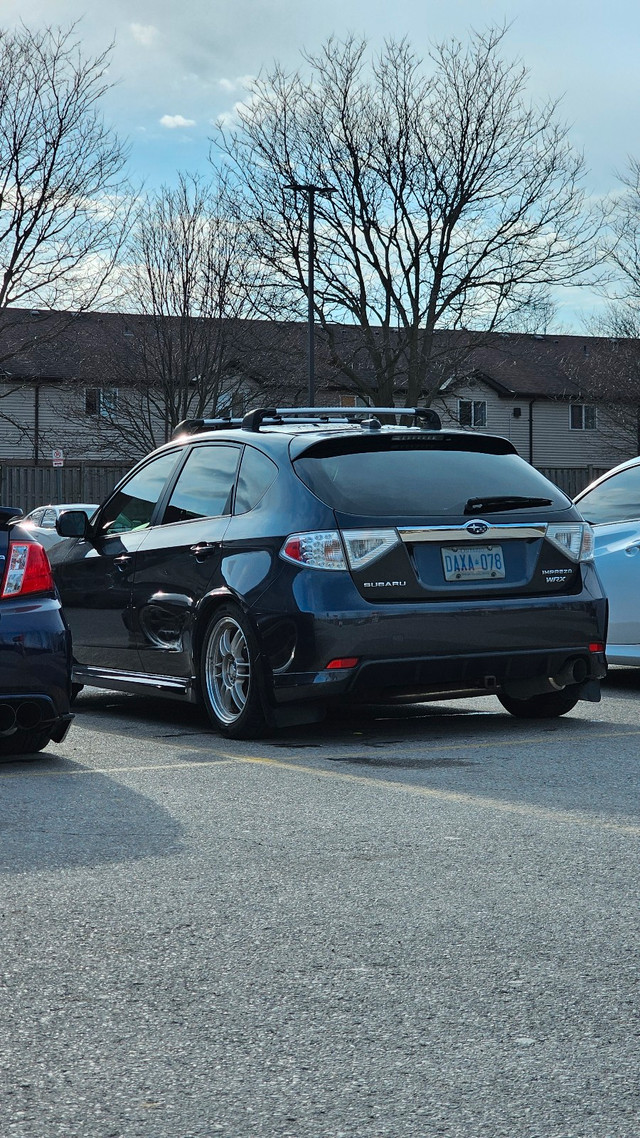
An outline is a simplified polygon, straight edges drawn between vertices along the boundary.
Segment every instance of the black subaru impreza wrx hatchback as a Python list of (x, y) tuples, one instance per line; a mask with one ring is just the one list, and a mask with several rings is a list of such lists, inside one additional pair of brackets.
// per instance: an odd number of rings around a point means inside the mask
[[(83, 511), (67, 511), (57, 522), (59, 535), (76, 538), (53, 547), (49, 554), (73, 638), (75, 683), (204, 702), (212, 722), (228, 737), (252, 737), (269, 727), (314, 721), (335, 701), (421, 700), (493, 693), (516, 716), (553, 717), (570, 710), (580, 698), (597, 702), (604, 673), (607, 606), (594, 566), (592, 531), (566, 496), (520, 457), (507, 439), (487, 434), (442, 430), (434, 411), (422, 409), (271, 409), (250, 412), (242, 421), (198, 420), (183, 423), (172, 440), (139, 463), (89, 521)], [(413, 426), (397, 422), (410, 414)]]

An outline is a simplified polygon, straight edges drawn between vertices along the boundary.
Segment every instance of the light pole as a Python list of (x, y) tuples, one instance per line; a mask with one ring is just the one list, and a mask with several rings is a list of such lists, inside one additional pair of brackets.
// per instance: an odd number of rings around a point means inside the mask
[(295, 182), (291, 181), (284, 188), (305, 193), (307, 197), (308, 207), (308, 279), (307, 286), (308, 308), (308, 407), (315, 407), (315, 367), (314, 344), (314, 267), (315, 245), (314, 229), (315, 219), (315, 198), (316, 194), (328, 197), (335, 192), (335, 188), (329, 186)]

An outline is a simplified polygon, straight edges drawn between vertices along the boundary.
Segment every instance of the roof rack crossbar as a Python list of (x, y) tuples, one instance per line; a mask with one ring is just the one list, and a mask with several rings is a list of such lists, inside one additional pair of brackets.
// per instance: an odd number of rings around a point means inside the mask
[(326, 419), (338, 417), (347, 420), (393, 415), (412, 418), (415, 424), (422, 424), (428, 429), (440, 430), (441, 426), (440, 418), (432, 408), (416, 407), (411, 408), (391, 407), (361, 407), (314, 407), (264, 408), (256, 409), (247, 413), (242, 421), (243, 428), (252, 431), (259, 431), (262, 424), (268, 421), (275, 423), (293, 419), (302, 422), (321, 422)]
[(285, 407), (281, 408), (269, 407), (253, 409), (241, 418), (226, 417), (185, 419), (176, 425), (171, 438), (207, 431), (219, 430), (231, 427), (239, 427), (252, 432), (259, 432), (263, 424), (276, 424), (291, 421), (316, 424), (331, 419), (341, 419), (346, 422), (389, 416), (408, 417), (413, 419), (414, 424), (433, 430), (441, 430), (441, 422), (439, 416), (432, 408), (416, 407), (409, 408), (399, 407)]

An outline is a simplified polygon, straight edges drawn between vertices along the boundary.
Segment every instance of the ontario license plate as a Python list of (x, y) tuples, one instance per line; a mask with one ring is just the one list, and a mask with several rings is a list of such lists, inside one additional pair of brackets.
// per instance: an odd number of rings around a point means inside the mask
[(505, 568), (502, 546), (496, 545), (483, 546), (445, 547), (441, 550), (445, 580), (452, 581), (484, 580), (505, 578)]

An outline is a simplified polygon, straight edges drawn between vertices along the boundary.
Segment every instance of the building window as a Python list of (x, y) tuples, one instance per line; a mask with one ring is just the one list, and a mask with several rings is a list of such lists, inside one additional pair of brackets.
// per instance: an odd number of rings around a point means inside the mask
[(597, 430), (597, 422), (596, 407), (593, 405), (575, 403), (570, 405), (570, 430)]
[(485, 400), (474, 400), (458, 399), (458, 420), (461, 426), (466, 427), (486, 427), (487, 423), (487, 405)]
[(114, 418), (117, 410), (118, 392), (118, 388), (101, 389), (103, 388), (87, 388), (85, 391), (85, 414), (93, 416), (98, 416), (111, 419)]
[(366, 406), (364, 400), (361, 396), (353, 394), (340, 394), (338, 405), (342, 408), (353, 408)]

